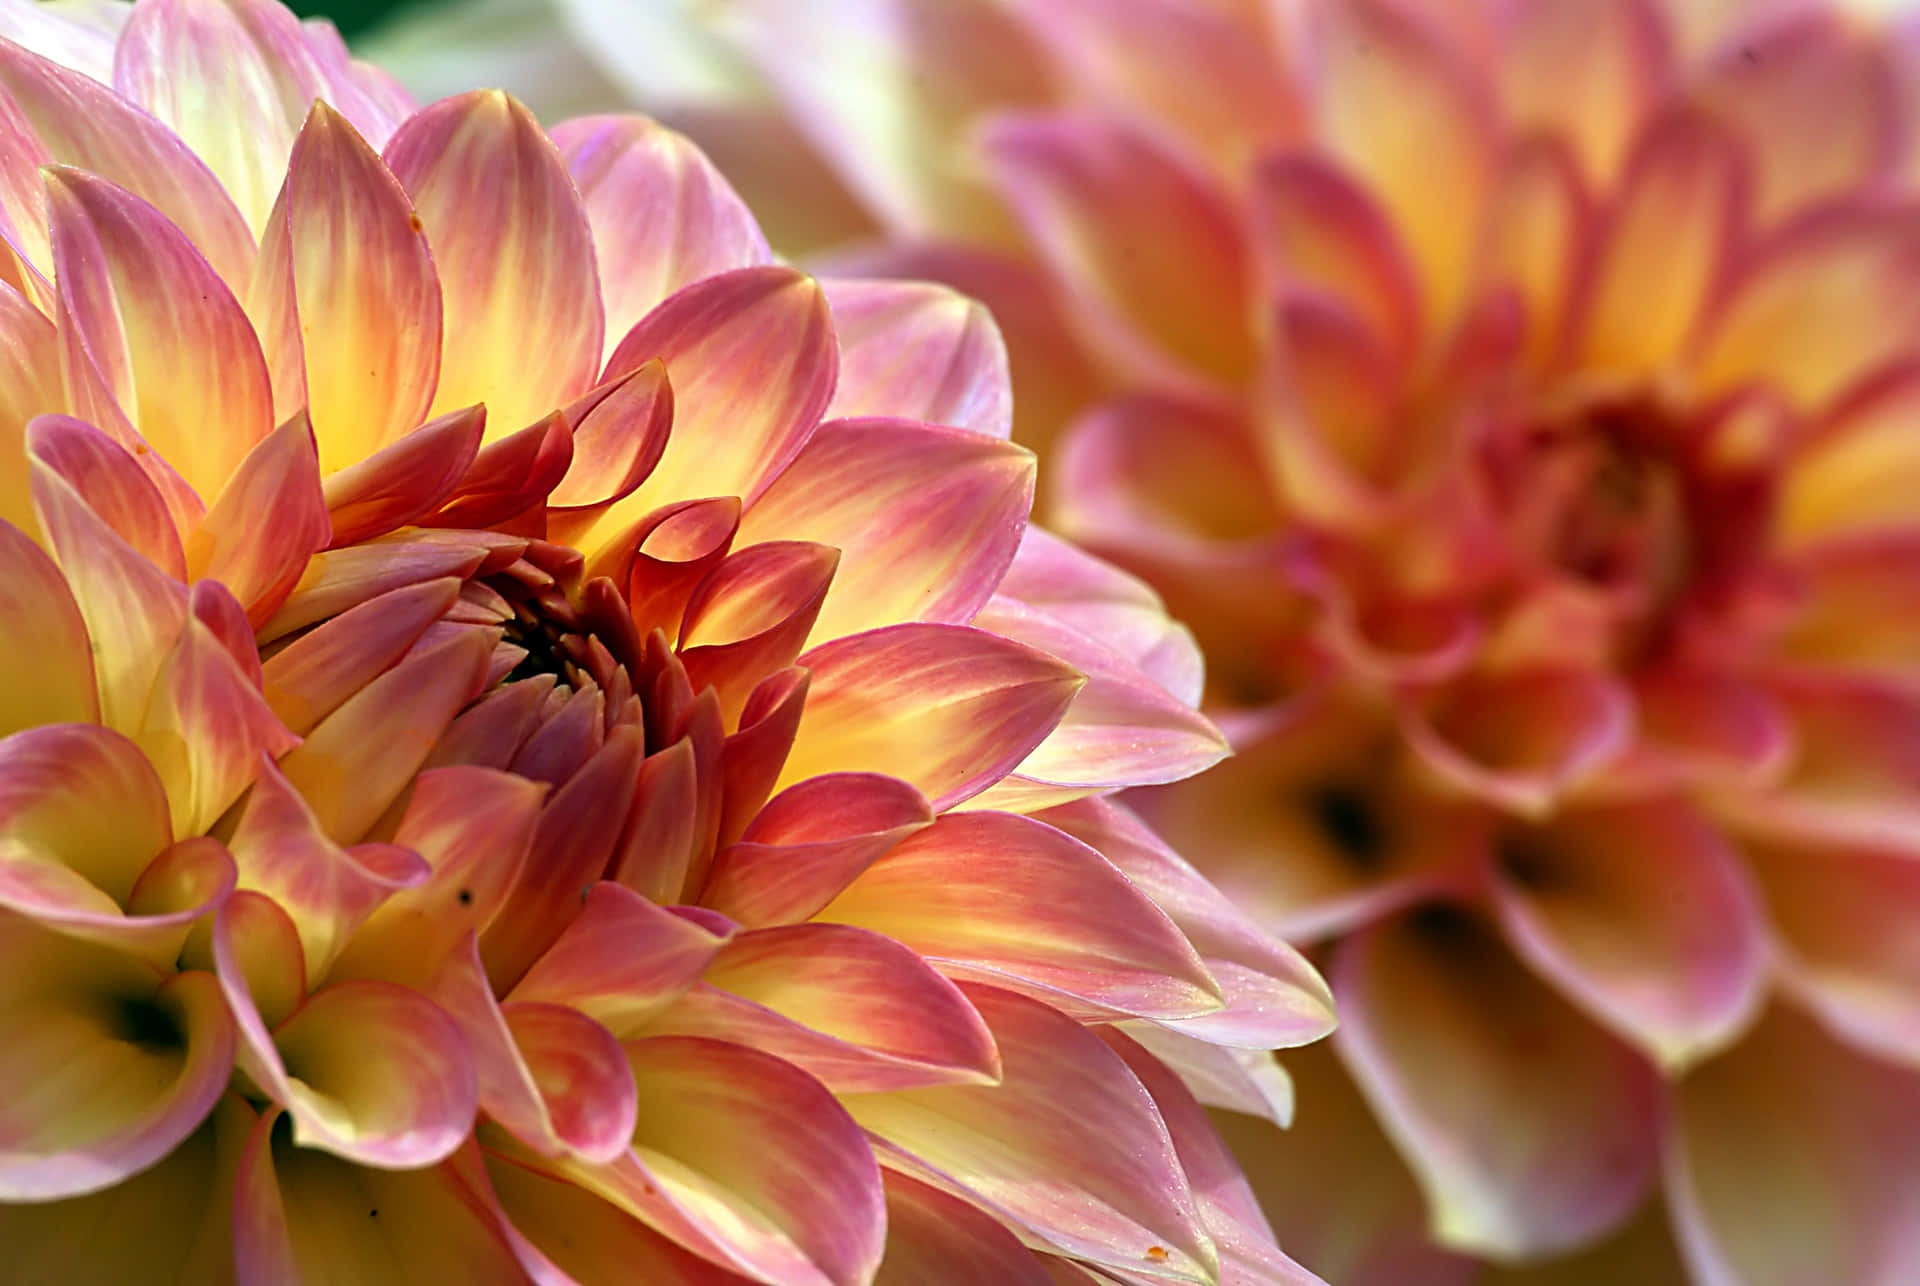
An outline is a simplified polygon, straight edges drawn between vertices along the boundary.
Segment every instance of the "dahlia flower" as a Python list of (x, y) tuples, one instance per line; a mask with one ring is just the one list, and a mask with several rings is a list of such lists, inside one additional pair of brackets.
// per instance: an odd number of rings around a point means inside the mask
[(138, 5), (0, 6), (0, 429), (16, 459), (0, 472), (0, 928), (0, 1241), (11, 1280), (314, 1282), (1312, 1282), (1283, 1255), (1192, 1092), (1282, 1093), (1244, 1051), (1313, 1039), (1331, 1024), (1323, 985), (1104, 793), (1188, 774), (1220, 757), (1190, 640), (1140, 583), (1027, 524), (1035, 461), (1011, 442), (1004, 350), (984, 310), (940, 286), (816, 279), (775, 263), (740, 201), (685, 139), (638, 116), (573, 120), (547, 133), (506, 93), (479, 90), (419, 108), (334, 36), (263, 0), (143, 0)]
[[(1916, 42), (1839, 10), (1803, 3), (1361, 0), (1315, 5), (1159, 0), (855, 1), (687, 6), (570, 0), (575, 22), (668, 14), (729, 78), (675, 110), (724, 141), (769, 114), (805, 139), (864, 224), (889, 236), (834, 261), (961, 284), (995, 306), (1013, 352), (1023, 440), (1050, 453), (1051, 514), (1068, 533), (1145, 577), (1203, 639), (1212, 708), (1241, 753), (1217, 772), (1131, 800), (1263, 927), (1317, 943), (1345, 1018), (1332, 1056), (1302, 1056), (1301, 1136), (1235, 1127), (1285, 1246), (1341, 1283), (1467, 1282), (1486, 1260), (1554, 1261), (1523, 1280), (1899, 1286), (1920, 1277), (1920, 398), (1920, 197), (1915, 180)], [(644, 55), (606, 27), (587, 51), (611, 72)]]

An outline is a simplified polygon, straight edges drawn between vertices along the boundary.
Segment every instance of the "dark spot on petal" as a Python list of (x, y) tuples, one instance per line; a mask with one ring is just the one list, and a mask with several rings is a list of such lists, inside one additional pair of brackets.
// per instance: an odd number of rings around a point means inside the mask
[(472, 905), (474, 899), (474, 895), (471, 889), (464, 887), (458, 890), (457, 896), (459, 903), (463, 906), (468, 906)]
[(377, 1207), (369, 1209), (369, 1217), (373, 1217), (377, 1218), (379, 1214), (379, 1210)]
[(411, 231), (416, 234), (423, 232), (423, 223), (417, 213), (409, 211), (409, 226)]

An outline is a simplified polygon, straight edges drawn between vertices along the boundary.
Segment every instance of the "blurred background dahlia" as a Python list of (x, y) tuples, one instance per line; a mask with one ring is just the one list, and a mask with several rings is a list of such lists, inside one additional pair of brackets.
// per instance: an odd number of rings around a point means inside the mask
[[(567, 0), (501, 8), (543, 58), (587, 68), (567, 89), (621, 93), (702, 139), (787, 249), (838, 269), (945, 280), (991, 304), (1013, 354), (1017, 437), (1047, 460), (1044, 511), (1068, 533), (1148, 580), (1202, 639), (1210, 710), (1240, 753), (1219, 771), (1128, 799), (1262, 926), (1314, 945), (1343, 1013), (1333, 1050), (1284, 1060), (1301, 1080), (1299, 1126), (1228, 1125), (1290, 1253), (1347, 1286), (1482, 1282), (1902, 1286), (1920, 1279), (1920, 289), (1920, 35), (1859, 5), (1724, 0)], [(458, 62), (422, 57), (409, 75), (458, 75)], [(393, 47), (432, 53), (418, 28)]]
[(1140, 582), (1028, 524), (1035, 459), (1010, 441), (1005, 351), (983, 309), (940, 286), (814, 278), (776, 263), (741, 202), (686, 139), (637, 116), (541, 125), (507, 93), (480, 89), (421, 108), (319, 26), (264, 0), (0, 6), (0, 568), (0, 1279), (23, 1282), (998, 1283), (1318, 1280), (1284, 1257), (1199, 1102), (1284, 1103), (1286, 1082), (1250, 1052), (1315, 1039), (1332, 1025), (1325, 985), (1105, 793), (1184, 777), (1220, 758), (1192, 641)]

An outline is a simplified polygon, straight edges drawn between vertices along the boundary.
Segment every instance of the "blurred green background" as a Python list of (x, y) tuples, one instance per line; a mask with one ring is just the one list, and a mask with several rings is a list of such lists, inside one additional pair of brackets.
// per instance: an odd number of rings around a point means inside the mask
[(345, 36), (350, 38), (391, 13), (408, 6), (388, 0), (291, 0), (290, 7), (303, 17), (322, 16), (330, 18)]

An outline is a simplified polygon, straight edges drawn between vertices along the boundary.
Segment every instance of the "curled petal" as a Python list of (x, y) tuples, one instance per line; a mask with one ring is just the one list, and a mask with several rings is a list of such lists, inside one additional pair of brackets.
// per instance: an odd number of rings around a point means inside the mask
[(184, 551), (165, 498), (131, 454), (106, 434), (84, 422), (61, 414), (37, 415), (26, 427), (26, 449), (35, 465), (59, 476), (103, 524), (160, 570), (180, 581), (188, 580)]
[(1435, 906), (1364, 931), (1340, 944), (1330, 971), (1344, 1020), (1336, 1041), (1367, 1097), (1419, 1179), (1433, 1212), (1433, 1234), (1446, 1246), (1511, 1257), (1575, 1246), (1623, 1220), (1645, 1193), (1657, 1166), (1656, 1078), (1640, 1058), (1577, 1015), (1513, 962), (1489, 931), (1461, 911)]
[(580, 118), (557, 125), (551, 134), (578, 188), (592, 229), (606, 311), (606, 342), (609, 352), (640, 318), (684, 286), (738, 268), (768, 264), (773, 257), (753, 217), (712, 163), (687, 138), (640, 116), (624, 115)]
[(831, 280), (824, 282), (840, 349), (840, 370), (834, 397), (824, 414), (835, 419), (890, 417), (961, 428), (1004, 439), (1011, 431), (1012, 403), (1006, 348), (988, 308), (950, 288), (926, 282)]
[(297, 414), (255, 446), (220, 490), (200, 527), (186, 540), (185, 553), (190, 578), (218, 580), (235, 594), (255, 628), (269, 621), (301, 576), (311, 555), (326, 547), (333, 534), (321, 485), (313, 432), (303, 414)]
[[(500, 90), (481, 90), (443, 100), (412, 116), (387, 143), (383, 159), (411, 197), (425, 230), (444, 301), (443, 346), (432, 414), (478, 403), (487, 405), (491, 435), (503, 435), (568, 402), (590, 386), (601, 354), (604, 321), (589, 223), (556, 148), (527, 109)], [(528, 318), (539, 318), (541, 342), (529, 348), (526, 339)]]
[(8, 1014), (8, 1052), (0, 1068), (0, 1200), (45, 1201), (86, 1194), (115, 1184), (159, 1161), (192, 1133), (217, 1102), (233, 1069), (234, 1028), (214, 977), (197, 970), (163, 979), (151, 967), (118, 952), (43, 930), (9, 912), (0, 912), (6, 922), (0, 935), (0, 1011)]
[(725, 724), (736, 725), (750, 694), (767, 675), (789, 667), (800, 653), (829, 593), (842, 554), (828, 544), (784, 540), (746, 546), (720, 561), (693, 591), (682, 616), (679, 655), (694, 690), (713, 689)]
[(1065, 664), (1032, 649), (981, 630), (955, 626), (904, 623), (825, 643), (800, 658), (813, 677), (798, 734), (781, 775), (782, 785), (834, 771), (880, 771), (903, 778), (928, 797), (937, 812), (981, 792), (1013, 768), (1056, 726), (1085, 680)]
[(894, 420), (840, 420), (821, 426), (799, 455), (742, 518), (740, 540), (805, 539), (840, 549), (840, 568), (811, 636), (814, 643), (904, 621), (967, 622), (984, 604), (1014, 556), (1032, 500), (1036, 461), (1024, 448), (976, 433)]
[(323, 490), (332, 527), (332, 547), (341, 547), (404, 527), (440, 505), (469, 472), (480, 447), (486, 419), (484, 408), (475, 405), (437, 418), (323, 479)]
[(884, 933), (962, 973), (1018, 989), (1027, 986), (1046, 999), (1157, 1017), (1186, 1017), (1220, 1008), (1220, 993), (1194, 950), (1163, 912), (1097, 852), (1051, 827), (1024, 817), (993, 812), (948, 815), (892, 848), (817, 914), (821, 920), (858, 925)]
[(569, 524), (581, 524), (602, 508), (626, 497), (651, 473), (666, 448), (673, 420), (673, 397), (663, 362), (650, 362), (587, 393), (566, 410), (573, 434), (574, 456), (566, 475), (548, 496), (550, 538), (563, 539)]

